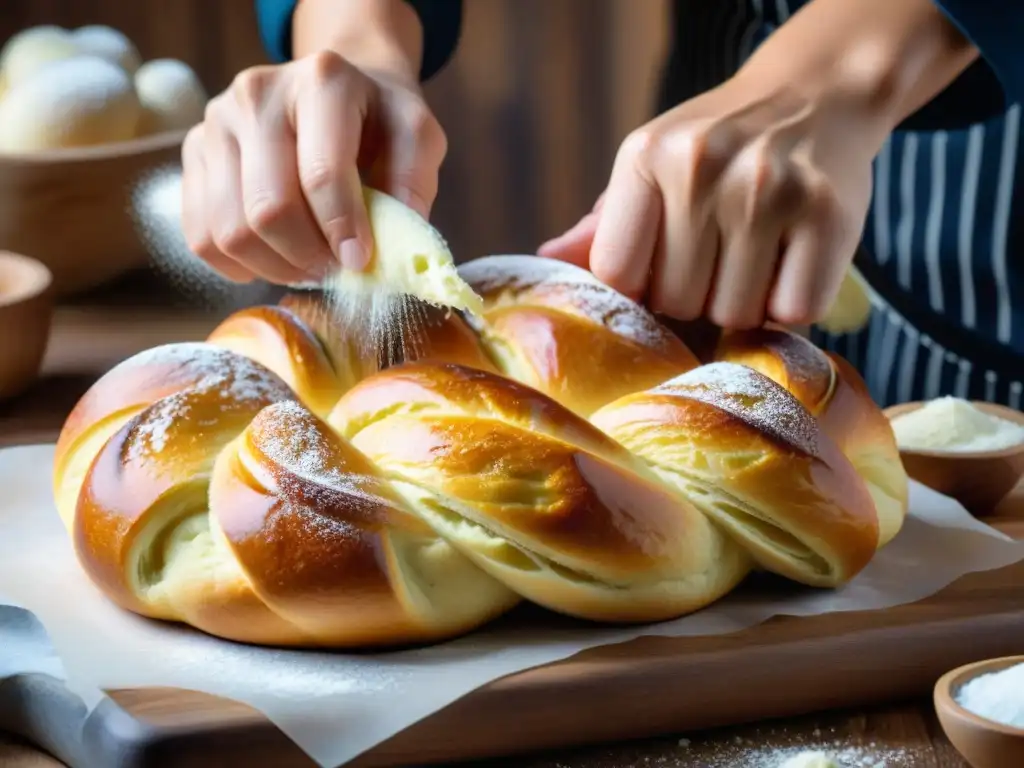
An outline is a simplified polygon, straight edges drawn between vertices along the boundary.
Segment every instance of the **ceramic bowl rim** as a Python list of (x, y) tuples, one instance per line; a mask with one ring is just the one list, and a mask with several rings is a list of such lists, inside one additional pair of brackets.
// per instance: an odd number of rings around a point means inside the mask
[(963, 665), (947, 672), (936, 682), (934, 689), (935, 706), (939, 709), (938, 699), (942, 699), (942, 706), (948, 708), (960, 718), (981, 729), (1007, 736), (1024, 740), (1024, 729), (997, 722), (981, 716), (963, 707), (956, 699), (956, 694), (962, 686), (974, 679), (990, 672), (995, 666), (1000, 671), (1024, 663), (1024, 655), (996, 657)]
[(93, 146), (53, 149), (35, 152), (16, 153), (12, 152), (0, 152), (0, 166), (36, 166), (116, 159), (171, 148), (182, 144), (189, 130), (176, 129), (141, 137)]
[(25, 283), (14, 290), (6, 291), (0, 285), (0, 310), (30, 301), (45, 293), (53, 283), (53, 276), (51, 271), (43, 262), (28, 256), (10, 251), (0, 250), (0, 272), (12, 267), (18, 274), (27, 277)]
[[(986, 451), (956, 452), (928, 449), (919, 449), (897, 448), (901, 454), (939, 460), (956, 461), (972, 461), (1008, 458), (1024, 453), (1024, 441), (1006, 448)], [(970, 403), (981, 410), (986, 411), (1024, 427), (1024, 414), (1004, 405), (982, 401), (971, 400)], [(887, 407), (883, 412), (890, 421), (895, 417), (911, 413), (925, 406), (930, 401), (913, 401)]]

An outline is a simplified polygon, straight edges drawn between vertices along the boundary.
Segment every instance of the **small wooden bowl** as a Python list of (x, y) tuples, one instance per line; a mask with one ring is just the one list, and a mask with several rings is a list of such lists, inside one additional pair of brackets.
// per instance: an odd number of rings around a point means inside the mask
[(975, 768), (1008, 768), (1012, 766), (1024, 766), (1024, 729), (1016, 728), (983, 718), (963, 708), (957, 701), (960, 688), (972, 679), (981, 675), (1000, 671), (1024, 662), (1024, 656), (1013, 656), (986, 660), (962, 666), (947, 673), (937, 681), (933, 693), (933, 700), (940, 723), (947, 737), (960, 754)]
[(148, 264), (148, 254), (130, 213), (131, 195), (136, 185), (153, 169), (179, 161), (185, 132), (175, 131), (110, 145), (22, 154), (0, 154), (0, 249), (26, 254), (44, 263), (51, 271), (57, 297), (88, 290), (130, 270)]
[(39, 261), (13, 253), (0, 251), (0, 400), (20, 394), (31, 385), (38, 375), (49, 338), (54, 300), (52, 275), (48, 268)]
[[(957, 500), (974, 516), (983, 516), (992, 512), (1000, 501), (1016, 486), (1024, 472), (1024, 443), (1003, 450), (966, 453), (958, 452), (900, 449), (901, 458), (908, 475), (913, 479), (945, 495)], [(974, 406), (992, 415), (1024, 425), (1024, 414), (1004, 406), (982, 402), (973, 402)], [(884, 411), (890, 420), (923, 407), (924, 402), (912, 402), (889, 407)]]

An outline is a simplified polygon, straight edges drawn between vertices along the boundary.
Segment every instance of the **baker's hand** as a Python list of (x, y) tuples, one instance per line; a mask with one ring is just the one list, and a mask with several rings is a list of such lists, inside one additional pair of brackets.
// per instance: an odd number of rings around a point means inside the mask
[(360, 185), (362, 181), (401, 200), (426, 217), (436, 195), (439, 170), (447, 149), (445, 134), (425, 102), (415, 80), (362, 71), (334, 52), (323, 51), (281, 66), (257, 66), (242, 72), (225, 92), (210, 102), (204, 121), (189, 132), (183, 147), (183, 227), (189, 247), (212, 267), (231, 280), (244, 283), (256, 277), (280, 284), (317, 280), (341, 263), (346, 268), (363, 269), (372, 253), (372, 239)]
[(808, 93), (786, 86), (767, 91), (761, 81), (739, 77), (658, 117), (629, 136), (619, 149), (609, 184), (596, 209), (565, 234), (541, 247), (540, 254), (587, 265), (598, 278), (631, 297), (645, 300), (654, 310), (684, 321), (703, 316), (724, 327), (758, 327), (767, 319), (800, 325), (818, 320), (832, 304), (861, 235), (870, 197), (871, 162), (879, 147), (879, 136), (842, 107), (842, 98)]

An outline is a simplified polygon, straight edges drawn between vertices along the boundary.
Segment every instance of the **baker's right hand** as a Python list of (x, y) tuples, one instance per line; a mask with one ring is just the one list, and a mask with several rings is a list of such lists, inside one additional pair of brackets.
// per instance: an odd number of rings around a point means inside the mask
[(260, 278), (280, 285), (319, 280), (336, 268), (363, 269), (372, 254), (372, 236), (361, 191), (361, 182), (392, 195), (427, 217), (437, 192), (438, 173), (447, 150), (445, 133), (423, 99), (418, 83), (358, 69), (335, 52), (323, 51), (283, 65), (254, 67), (239, 74), (228, 89), (210, 102), (203, 121), (189, 132), (183, 146), (183, 230), (190, 248), (220, 274), (238, 283)]

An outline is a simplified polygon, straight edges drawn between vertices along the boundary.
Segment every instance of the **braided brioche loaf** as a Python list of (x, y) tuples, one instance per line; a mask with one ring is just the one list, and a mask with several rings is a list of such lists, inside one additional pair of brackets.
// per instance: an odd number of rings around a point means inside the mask
[(672, 619), (715, 602), (758, 567), (812, 586), (835, 587), (855, 576), (899, 529), (906, 511), (907, 483), (889, 425), (850, 366), (781, 328), (725, 336), (714, 360), (704, 365), (650, 314), (576, 267), (531, 257), (489, 257), (461, 266), (460, 274), (483, 300), (475, 318), (430, 310), (421, 335), (405, 344), (399, 366), (362, 358), (356, 342), (314, 295), (291, 295), (278, 306), (250, 307), (227, 318), (204, 343), (172, 344), (144, 352), (111, 369), (76, 405), (57, 442), (54, 476), (55, 500), (83, 568), (105, 594), (125, 609), (239, 641), (300, 646), (379, 646), (441, 640), (483, 625), (525, 599), (561, 613), (595, 621), (644, 622)]

